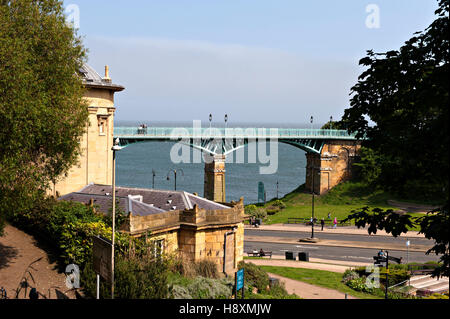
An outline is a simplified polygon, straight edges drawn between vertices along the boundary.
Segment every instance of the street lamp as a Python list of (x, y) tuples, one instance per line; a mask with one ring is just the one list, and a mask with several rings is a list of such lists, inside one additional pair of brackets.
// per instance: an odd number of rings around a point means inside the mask
[(118, 137), (114, 142), (114, 146), (112, 147), (113, 155), (113, 159), (112, 182), (112, 244), (111, 267), (111, 296), (113, 300), (114, 298), (114, 259), (115, 237), (115, 209), (116, 201), (115, 180), (116, 152), (120, 151), (122, 148), (120, 145), (120, 140)]
[(313, 128), (313, 116), (311, 116), (310, 120), (311, 126), (311, 131)]
[(210, 133), (211, 135), (212, 125), (212, 118), (213, 120), (212, 114), (209, 115), (210, 129)]
[(313, 165), (311, 169), (312, 173), (312, 188), (311, 186), (312, 194), (312, 213), (311, 224), (312, 228), (311, 235), (311, 239), (315, 238), (314, 237), (314, 202), (314, 197), (315, 193), (314, 188), (314, 169)]
[(154, 190), (155, 186), (155, 181), (154, 183), (155, 179), (156, 173), (154, 169), (152, 169), (152, 187)]
[(278, 179), (276, 184), (277, 190), (277, 196), (276, 196), (278, 200), (279, 198), (279, 182)]
[(225, 114), (224, 118), (225, 124), (225, 128), (224, 135), (225, 139), (227, 135), (227, 126), (228, 118), (228, 114)]
[(170, 181), (170, 173), (173, 172), (174, 174), (174, 189), (176, 192), (177, 188), (177, 183), (176, 185), (177, 177), (177, 172), (180, 171), (181, 171), (183, 177), (184, 175), (184, 173), (182, 169), (177, 169), (179, 170), (173, 169), (169, 171), (167, 177), (167, 181)]
[(333, 122), (333, 118), (331, 115), (330, 117), (330, 131), (332, 128)]

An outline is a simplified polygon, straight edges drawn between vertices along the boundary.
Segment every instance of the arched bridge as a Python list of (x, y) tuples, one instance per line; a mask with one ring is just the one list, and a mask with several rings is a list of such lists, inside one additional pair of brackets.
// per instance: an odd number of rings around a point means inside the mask
[(156, 141), (166, 141), (181, 142), (211, 155), (227, 155), (238, 149), (243, 147), (249, 143), (263, 140), (274, 141), (288, 144), (301, 149), (309, 153), (321, 154), (323, 147), (328, 140), (341, 140), (356, 141), (355, 135), (350, 134), (344, 130), (301, 129), (273, 128), (247, 128), (243, 129), (239, 128), (197, 128), (193, 127), (189, 128), (173, 128), (155, 127), (147, 128), (125, 127), (116, 127), (114, 130), (114, 139), (119, 138), (121, 146), (125, 147), (131, 144), (138, 143)]

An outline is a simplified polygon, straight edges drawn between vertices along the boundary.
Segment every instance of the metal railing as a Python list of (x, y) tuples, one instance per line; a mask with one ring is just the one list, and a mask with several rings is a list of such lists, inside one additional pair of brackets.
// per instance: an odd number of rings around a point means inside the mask
[(175, 128), (167, 127), (148, 127), (144, 129), (137, 127), (114, 127), (114, 137), (132, 137), (155, 138), (243, 138), (274, 138), (281, 139), (304, 138), (317, 138), (340, 139), (356, 139), (356, 134), (349, 134), (346, 130), (312, 129), (258, 128), (204, 128), (182, 127)]

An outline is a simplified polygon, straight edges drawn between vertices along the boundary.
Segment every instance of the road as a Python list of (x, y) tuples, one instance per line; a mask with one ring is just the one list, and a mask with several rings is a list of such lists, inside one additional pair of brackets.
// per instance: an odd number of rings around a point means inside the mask
[[(322, 233), (315, 228), (315, 237), (321, 239), (326, 239), (342, 241), (350, 241), (372, 243), (397, 244), (402, 244), (406, 246), (406, 237), (396, 238), (392, 236), (377, 236), (350, 234), (344, 234)], [(305, 238), (311, 236), (311, 232), (284, 231), (260, 230), (249, 229), (245, 229), (245, 235), (254, 236), (274, 237), (287, 238)], [(408, 238), (411, 245), (423, 245), (432, 247), (434, 242), (425, 238), (417, 238)]]
[[(260, 250), (262, 248), (263, 250), (272, 251), (274, 255), (284, 256), (286, 251), (301, 252), (309, 252), (310, 258), (317, 258), (331, 260), (369, 263), (373, 263), (373, 256), (377, 255), (378, 249), (369, 247), (375, 245), (380, 246), (387, 245), (405, 245), (405, 238), (396, 238), (384, 236), (376, 236), (345, 234), (329, 234), (317, 232), (315, 237), (329, 241), (336, 241), (355, 242), (355, 246), (363, 244), (368, 248), (354, 247), (345, 247), (298, 243), (287, 243), (298, 238), (310, 237), (310, 233), (303, 232), (263, 231), (245, 229), (245, 236), (251, 237), (252, 241), (244, 241), (244, 251)], [(396, 257), (403, 257), (403, 261), (423, 263), (429, 261), (438, 261), (439, 257), (435, 255), (427, 255), (423, 252), (411, 251), (407, 254), (406, 250), (389, 249), (389, 255)], [(411, 244), (432, 247), (433, 242), (423, 238), (411, 238)], [(285, 239), (286, 243), (273, 242), (272, 238)]]

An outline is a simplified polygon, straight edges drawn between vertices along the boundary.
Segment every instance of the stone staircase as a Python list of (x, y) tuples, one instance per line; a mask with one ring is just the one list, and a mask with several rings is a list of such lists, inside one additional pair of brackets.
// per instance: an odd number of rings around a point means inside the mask
[(432, 278), (431, 275), (422, 275), (420, 276), (415, 276), (411, 277), (409, 285), (415, 288), (417, 294), (441, 293), (449, 291), (449, 278), (445, 277), (438, 278)]

